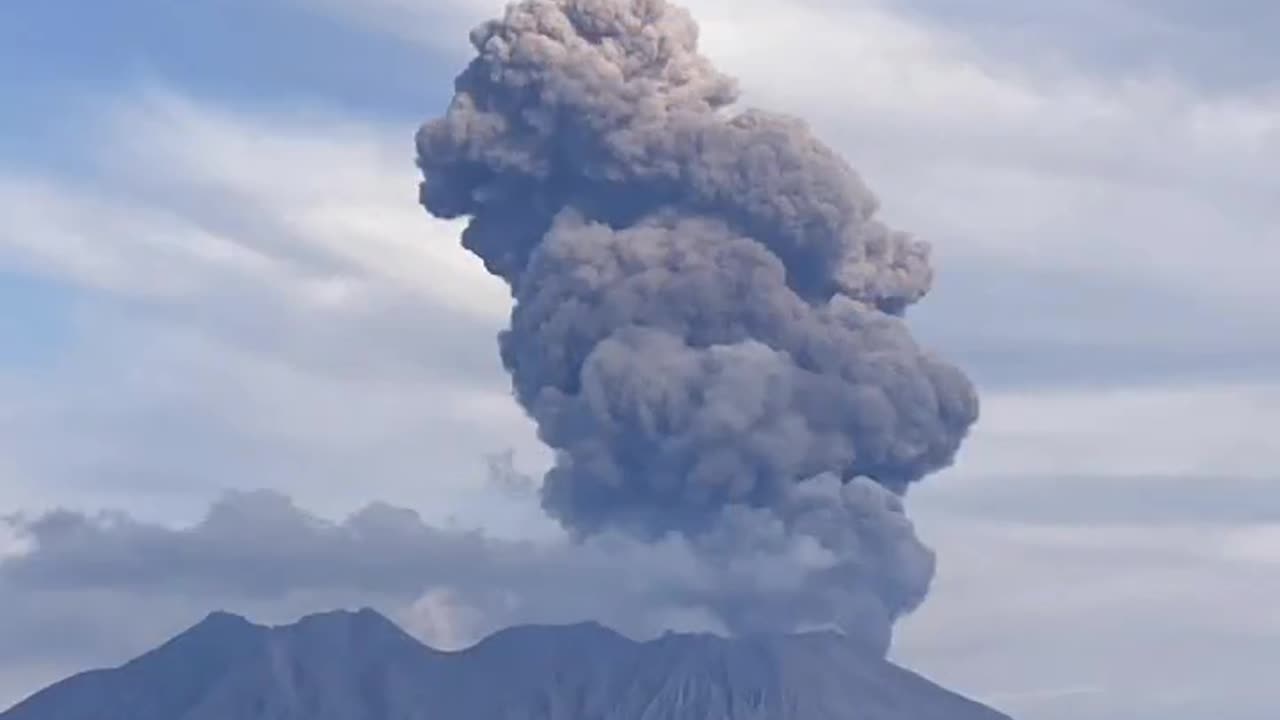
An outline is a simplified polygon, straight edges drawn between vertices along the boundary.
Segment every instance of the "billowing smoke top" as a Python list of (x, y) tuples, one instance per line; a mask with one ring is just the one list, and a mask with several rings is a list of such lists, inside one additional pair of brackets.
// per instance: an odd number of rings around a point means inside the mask
[(517, 304), (499, 345), (518, 397), (559, 459), (544, 481), (544, 507), (579, 536), (617, 529), (647, 538), (678, 532), (702, 551), (736, 562), (782, 544), (796, 561), (798, 581), (758, 576), (714, 593), (716, 609), (734, 629), (838, 624), (883, 646), (894, 618), (921, 602), (933, 574), (933, 554), (916, 539), (898, 497), (915, 481), (949, 464), (978, 413), (974, 388), (961, 372), (921, 351), (899, 316), (931, 286), (928, 247), (874, 218), (878, 202), (850, 167), (797, 120), (752, 110), (735, 113), (736, 85), (697, 53), (698, 27), (687, 13), (663, 0), (525, 0), (471, 34), (478, 56), (460, 76), (448, 114), (423, 126), (417, 137), (422, 203), (434, 216), (470, 218), (462, 242), (510, 285)]

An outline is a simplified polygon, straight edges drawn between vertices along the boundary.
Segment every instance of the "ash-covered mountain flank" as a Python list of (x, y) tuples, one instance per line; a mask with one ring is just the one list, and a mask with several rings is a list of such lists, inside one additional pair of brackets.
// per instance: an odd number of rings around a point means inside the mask
[(267, 628), (226, 613), (215, 614), (161, 647), (118, 668), (81, 674), (48, 688), (1, 715), (0, 720), (1009, 720), (1006, 716), (943, 689), (834, 633), (725, 639), (707, 635), (671, 635), (639, 644), (597, 624), (517, 627), (499, 632), (466, 651), (444, 653), (425, 647), (375, 611), (314, 615), (289, 626)]

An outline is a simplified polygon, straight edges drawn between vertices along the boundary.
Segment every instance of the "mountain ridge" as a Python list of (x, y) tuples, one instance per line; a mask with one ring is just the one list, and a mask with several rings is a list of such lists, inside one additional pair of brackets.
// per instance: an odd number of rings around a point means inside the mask
[(264, 626), (227, 612), (215, 612), (157, 648), (115, 668), (87, 671), (50, 686), (0, 714), (0, 720), (517, 720), (1005, 720), (1009, 718), (864, 651), (837, 634), (828, 632), (734, 638), (671, 633), (638, 643), (598, 623), (519, 626), (502, 630), (461, 651), (440, 651), (419, 642), (381, 614), (369, 609), (312, 614), (288, 625)]

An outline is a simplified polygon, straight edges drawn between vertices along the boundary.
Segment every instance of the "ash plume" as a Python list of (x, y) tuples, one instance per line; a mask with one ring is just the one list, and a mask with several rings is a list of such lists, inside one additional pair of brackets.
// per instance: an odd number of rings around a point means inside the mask
[(516, 304), (499, 348), (519, 400), (558, 459), (543, 481), (542, 505), (579, 539), (620, 532), (648, 542), (678, 536), (716, 569), (711, 604), (731, 631), (782, 630), (834, 625), (884, 651), (894, 620), (922, 602), (934, 572), (934, 554), (917, 539), (901, 502), (910, 485), (950, 463), (978, 413), (977, 393), (963, 373), (918, 347), (902, 318), (932, 284), (928, 245), (877, 220), (877, 199), (842, 158), (813, 136), (801, 120), (755, 110), (736, 110), (737, 86), (698, 53), (698, 27), (687, 12), (662, 0), (524, 0), (471, 33), (477, 56), (457, 79), (449, 112), (423, 126), (417, 137), (421, 203), (433, 216), (470, 219), (461, 242), (510, 286)]

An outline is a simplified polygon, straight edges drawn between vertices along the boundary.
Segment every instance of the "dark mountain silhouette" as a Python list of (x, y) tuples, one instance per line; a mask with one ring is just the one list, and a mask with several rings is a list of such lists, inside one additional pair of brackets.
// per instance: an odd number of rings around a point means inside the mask
[(227, 613), (216, 613), (159, 648), (120, 667), (84, 673), (54, 685), (0, 715), (0, 720), (1008, 720), (1006, 716), (966, 699), (866, 652), (834, 633), (728, 639), (704, 635), (670, 635), (640, 644), (596, 624), (520, 627), (502, 631), (467, 650), (450, 654), (427, 648), (373, 610), (312, 615), (290, 626), (267, 628)]

